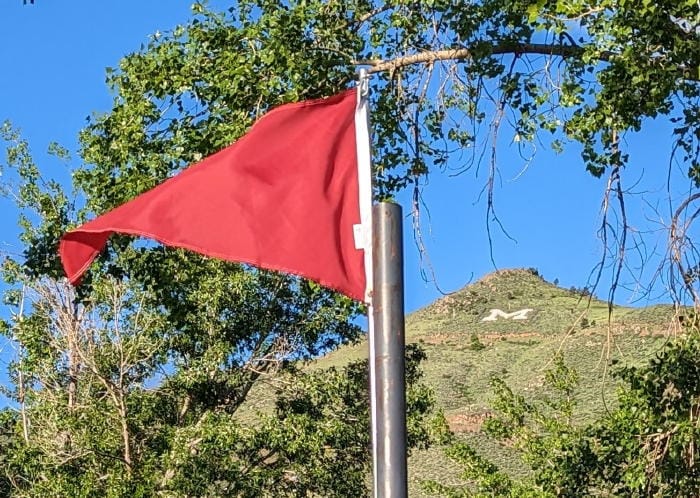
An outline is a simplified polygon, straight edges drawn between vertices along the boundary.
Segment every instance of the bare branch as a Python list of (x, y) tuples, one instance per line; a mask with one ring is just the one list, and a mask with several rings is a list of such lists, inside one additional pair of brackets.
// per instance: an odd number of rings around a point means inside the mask
[[(421, 52), (414, 54), (399, 57), (389, 60), (380, 60), (374, 59), (353, 61), (353, 65), (369, 65), (368, 73), (391, 72), (404, 67), (417, 64), (432, 63), (439, 61), (449, 61), (470, 60), (475, 56), (471, 48), (460, 48), (458, 49), (447, 49)], [(490, 51), (491, 55), (514, 54), (536, 54), (560, 56), (566, 58), (580, 56), (584, 53), (585, 49), (577, 45), (527, 43), (521, 44), (494, 45)], [(598, 59), (602, 61), (609, 61), (615, 54), (611, 52), (605, 51), (598, 54)]]
[[(439, 61), (459, 61), (470, 60), (474, 58), (474, 51), (470, 48), (458, 48), (427, 51), (401, 56), (390, 60), (376, 59), (357, 60), (353, 61), (353, 65), (370, 66), (366, 71), (370, 74), (384, 72), (392, 73), (398, 69), (413, 65), (431, 63)], [(512, 44), (493, 45), (488, 54), (493, 55), (501, 55), (510, 54), (514, 55), (533, 54), (556, 56), (566, 58), (580, 57), (587, 51), (584, 47), (577, 45), (554, 43), (516, 43)], [(685, 68), (682, 72), (682, 77), (687, 80), (696, 81), (700, 78), (697, 64), (693, 67)], [(598, 61), (609, 61), (619, 54), (609, 51), (602, 51), (595, 55)]]

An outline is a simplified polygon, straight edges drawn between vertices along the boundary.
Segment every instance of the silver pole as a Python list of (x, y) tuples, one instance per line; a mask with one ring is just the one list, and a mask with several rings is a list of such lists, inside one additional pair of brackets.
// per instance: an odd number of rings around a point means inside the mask
[(402, 211), (398, 204), (383, 202), (373, 206), (373, 260), (374, 274), (373, 278), (374, 358), (370, 358), (375, 372), (375, 398), (371, 400), (376, 418), (376, 426), (373, 431), (376, 439), (373, 444), (376, 454), (373, 459), (375, 463), (374, 496), (378, 498), (407, 498), (405, 366), (404, 305), (403, 272)]

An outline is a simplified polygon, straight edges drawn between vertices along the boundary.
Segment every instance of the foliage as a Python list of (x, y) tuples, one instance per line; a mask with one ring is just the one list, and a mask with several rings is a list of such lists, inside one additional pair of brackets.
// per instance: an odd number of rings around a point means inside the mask
[[(90, 208), (99, 212), (156, 183), (171, 171), (220, 148), (242, 134), (254, 118), (271, 106), (290, 101), (332, 94), (347, 85), (359, 65), (378, 76), (372, 87), (378, 191), (388, 194), (415, 181), (434, 168), (444, 167), (455, 146), (473, 154), (461, 162), (464, 167), (480, 162), (481, 152), (474, 149), (482, 133), (490, 135), (505, 120), (511, 122), (512, 139), (522, 147), (541, 138), (558, 149), (567, 138), (582, 143), (584, 164), (595, 176), (626, 163), (627, 155), (619, 138), (627, 131), (641, 129), (646, 119), (662, 115), (675, 124), (676, 149), (694, 179), (698, 165), (698, 81), (697, 4), (693, 0), (660, 2), (599, 0), (587, 2), (569, 0), (456, 2), (292, 1), (244, 0), (224, 14), (212, 13), (200, 2), (193, 4), (194, 20), (167, 33), (154, 35), (143, 51), (124, 57), (117, 69), (108, 69), (108, 83), (116, 95), (111, 113), (95, 118), (83, 134), (83, 156), (97, 167), (76, 176), (77, 183), (90, 191), (100, 182), (106, 196), (87, 200)], [(129, 168), (148, 172), (148, 182)], [(489, 123), (493, 130), (481, 132)]]
[(592, 296), (591, 288), (587, 287), (579, 287), (573, 286), (568, 290), (573, 293), (578, 295), (581, 297), (588, 297)]
[[(306, 47), (279, 39), (258, 58), (241, 48), (256, 49), (259, 39), (277, 30), (276, 14), (261, 16), (243, 3), (241, 13), (258, 21), (242, 23), (238, 32), (221, 16), (207, 13), (196, 3), (197, 16), (187, 28), (176, 29), (170, 40), (154, 40), (142, 53), (125, 57), (120, 70), (108, 72), (109, 85), (117, 92), (114, 109), (83, 132), (81, 156), (86, 164), (73, 169), (74, 195), (68, 195), (57, 181), (46, 181), (20, 134), (5, 124), (1, 136), (7, 147), (5, 172), (15, 174), (18, 184), (6, 186), (22, 211), (23, 258), (5, 261), (5, 281), (12, 287), (5, 298), (17, 313), (3, 328), (20, 350), (11, 370), (13, 389), (9, 393), (22, 415), (14, 419), (13, 457), (4, 467), (14, 496), (149, 496), (157, 492), (178, 496), (194, 494), (260, 496), (313, 492), (326, 496), (364, 496), (368, 460), (367, 419), (357, 408), (367, 399), (360, 367), (308, 378), (297, 371), (295, 365), (357, 338), (361, 330), (352, 320), (361, 309), (360, 305), (307, 281), (214, 260), (124, 237), (115, 239), (75, 293), (60, 280), (62, 273), (55, 251), (59, 236), (74, 223), (123, 202), (242, 134), (255, 116), (277, 102), (319, 95), (312, 82), (337, 73), (327, 68), (301, 64)], [(255, 428), (241, 427), (235, 415), (255, 383), (284, 374), (299, 393), (304, 388), (318, 392), (317, 404), (265, 418)], [(429, 392), (413, 385), (411, 444), (426, 445), (423, 416), (431, 407)], [(230, 73), (209, 56), (224, 49)], [(341, 464), (349, 474), (346, 480), (333, 479)], [(85, 198), (78, 212), (70, 197)], [(286, 20), (298, 27), (298, 13)], [(65, 151), (55, 146), (56, 155), (66, 159)], [(179, 97), (167, 102), (175, 90)]]
[(618, 368), (614, 375), (623, 382), (618, 396), (617, 406), (594, 422), (583, 425), (573, 423), (575, 404), (572, 397), (578, 382), (577, 374), (558, 358), (553, 369), (546, 373), (546, 382), (551, 394), (539, 400), (528, 400), (512, 391), (502, 380), (494, 379), (496, 416), (487, 421), (486, 429), (490, 435), (516, 448), (532, 472), (530, 477), (521, 480), (513, 479), (465, 443), (456, 443), (448, 451), (448, 455), (463, 467), (463, 477), (472, 484), (464, 487), (452, 487), (433, 482), (427, 484), (428, 490), (444, 496), (566, 496), (660, 496), (695, 497), (700, 486), (700, 469), (697, 462), (698, 416), (700, 393), (700, 331), (695, 327), (687, 335), (669, 343), (658, 355), (643, 366)]
[[(106, 279), (93, 289), (93, 303), (75, 306), (76, 297), (68, 285), (46, 279), (24, 287), (25, 316), (19, 316), (5, 329), (23, 350), (11, 368), (15, 389), (11, 394), (20, 410), (18, 415), (2, 411), (2, 437), (6, 439), (0, 461), (6, 480), (0, 482), (8, 496), (281, 496), (365, 496), (370, 461), (369, 426), (366, 359), (338, 370), (333, 368), (307, 373), (296, 369), (297, 362), (289, 362), (273, 375), (254, 370), (266, 368), (258, 362), (216, 367), (210, 358), (218, 353), (210, 350), (190, 365), (166, 359), (174, 353), (158, 330), (169, 326), (159, 309), (144, 306), (143, 292), (129, 288), (127, 283)], [(432, 406), (431, 394), (419, 381), (421, 374), (418, 363), (425, 358), (421, 349), (407, 349), (409, 445), (423, 448), (431, 439), (428, 416)], [(252, 383), (251, 376), (275, 386), (275, 413), (261, 413), (254, 425), (241, 424), (236, 413)]]
[[(309, 377), (298, 369), (303, 362), (358, 337), (360, 329), (353, 321), (361, 306), (315, 284), (300, 279), (199, 257), (182, 251), (122, 240), (113, 245), (78, 290), (56, 278), (60, 273), (54, 245), (73, 215), (73, 206), (59, 182), (45, 180), (19, 133), (5, 124), (2, 137), (6, 143), (6, 172), (14, 174), (17, 182), (4, 187), (20, 209), (24, 258), (6, 258), (2, 274), (9, 287), (4, 299), (16, 312), (0, 329), (19, 349), (9, 369), (11, 384), (5, 392), (18, 410), (2, 412), (2, 437), (7, 440), (0, 458), (3, 477), (0, 487), (7, 496), (240, 496), (296, 496), (307, 493), (328, 496), (365, 496), (369, 463), (366, 363)], [(419, 384), (421, 352), (410, 350), (409, 355), (410, 445), (423, 446), (429, 443), (427, 415), (432, 407), (431, 393)], [(287, 383), (279, 388), (277, 413), (260, 415), (259, 423), (252, 427), (241, 424), (236, 415), (254, 385), (282, 377)], [(51, 148), (59, 158), (67, 158), (66, 152), (57, 146)], [(347, 479), (335, 479), (341, 467)], [(305, 398), (313, 391), (314, 404)]]
[(480, 340), (477, 334), (473, 333), (470, 337), (470, 339), (469, 348), (474, 351), (479, 351), (485, 348), (486, 347)]
[[(147, 496), (166, 491), (172, 496), (185, 496), (189, 485), (206, 494), (255, 496), (294, 493), (295, 482), (278, 479), (292, 464), (303, 469), (302, 448), (274, 468), (257, 456), (269, 446), (289, 452), (302, 441), (308, 441), (307, 452), (314, 449), (312, 442), (320, 442), (360, 475), (367, 472), (366, 417), (345, 428), (346, 447), (336, 448), (340, 441), (325, 433), (319, 420), (294, 429), (295, 439), (270, 440), (288, 424), (282, 416), (269, 419), (266, 432), (238, 429), (235, 414), (256, 382), (286, 372), (291, 376), (296, 364), (358, 337), (361, 329), (351, 321), (361, 307), (348, 299), (300, 279), (193, 256), (182, 251), (144, 245), (116, 244), (77, 292), (61, 279), (54, 245), (72, 217), (73, 207), (59, 182), (45, 180), (30, 155), (28, 144), (7, 124), (1, 134), (6, 143), (7, 172), (15, 174), (17, 185), (6, 184), (6, 191), (17, 203), (25, 248), (23, 260), (7, 258), (2, 269), (5, 282), (10, 286), (4, 301), (15, 308), (14, 317), (3, 323), (2, 332), (18, 345), (18, 356), (10, 366), (11, 387), (6, 393), (20, 409), (18, 418), (6, 413), (7, 453), (3, 453), (3, 486), (11, 496)], [(178, 482), (180, 451), (191, 454), (199, 427), (209, 427), (214, 438), (237, 442), (228, 458), (240, 463), (227, 474), (220, 465), (211, 469), (213, 487), (235, 476), (234, 483), (210, 489), (198, 481)], [(364, 493), (363, 480), (338, 481), (335, 489), (320, 480), (305, 487), (325, 486), (324, 495), (350, 496), (346, 487), (356, 485), (354, 493)], [(367, 400), (363, 382), (343, 371), (334, 377), (355, 390), (355, 400)], [(341, 394), (329, 387), (319, 405), (330, 404), (341, 414), (351, 409), (338, 398)], [(416, 427), (420, 432), (422, 414), (431, 407), (429, 392), (420, 391)], [(209, 461), (206, 453), (190, 456), (187, 463), (203, 472)], [(315, 472), (328, 472), (332, 460), (314, 461)], [(66, 157), (62, 148), (52, 147), (58, 157)], [(257, 480), (246, 481), (246, 473), (257, 473)]]
[[(87, 195), (82, 216), (105, 212), (240, 137), (260, 114), (281, 103), (331, 95), (349, 86), (360, 66), (373, 75), (371, 100), (376, 197), (391, 197), (398, 189), (413, 188), (418, 196), (430, 172), (486, 171), (487, 224), (498, 220), (493, 210), (498, 171), (497, 143), (511, 142), (526, 163), (543, 144), (559, 151), (568, 146), (581, 151), (582, 166), (597, 177), (608, 175), (605, 206), (616, 214), (603, 219), (603, 239), (612, 254), (624, 255), (628, 244), (623, 182), (626, 174), (639, 175), (629, 163), (630, 150), (625, 138), (658, 120), (672, 128), (671, 163), (687, 170), (690, 179), (700, 186), (699, 65), (697, 1), (595, 0), (487, 0), (482, 2), (337, 0), (242, 0), (221, 14), (208, 9), (205, 2), (193, 3), (193, 20), (168, 32), (154, 34), (142, 50), (124, 57), (117, 67), (108, 69), (107, 82), (115, 97), (109, 113), (93, 116), (81, 136), (81, 153), (88, 166), (78, 168), (74, 175), (75, 186)], [(680, 239), (668, 261), (674, 267), (668, 279), (690, 289), (700, 303), (694, 279), (683, 279), (688, 269), (675, 267), (685, 257), (696, 260), (685, 237), (687, 210), (680, 210), (670, 237)], [(115, 272), (122, 271), (126, 262), (113, 261)]]

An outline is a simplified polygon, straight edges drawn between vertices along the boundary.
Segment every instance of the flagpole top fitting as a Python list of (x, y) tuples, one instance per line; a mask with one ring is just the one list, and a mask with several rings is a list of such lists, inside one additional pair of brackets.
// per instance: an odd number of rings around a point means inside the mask
[(358, 72), (358, 84), (359, 92), (361, 97), (367, 97), (369, 94), (369, 76), (365, 68), (361, 68)]

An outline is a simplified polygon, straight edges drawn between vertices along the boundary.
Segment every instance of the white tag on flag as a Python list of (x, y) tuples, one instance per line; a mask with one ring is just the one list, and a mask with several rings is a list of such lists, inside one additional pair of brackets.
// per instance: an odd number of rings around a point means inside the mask
[(366, 245), (367, 239), (363, 224), (354, 224), (353, 227), (354, 237), (355, 249), (367, 249)]

